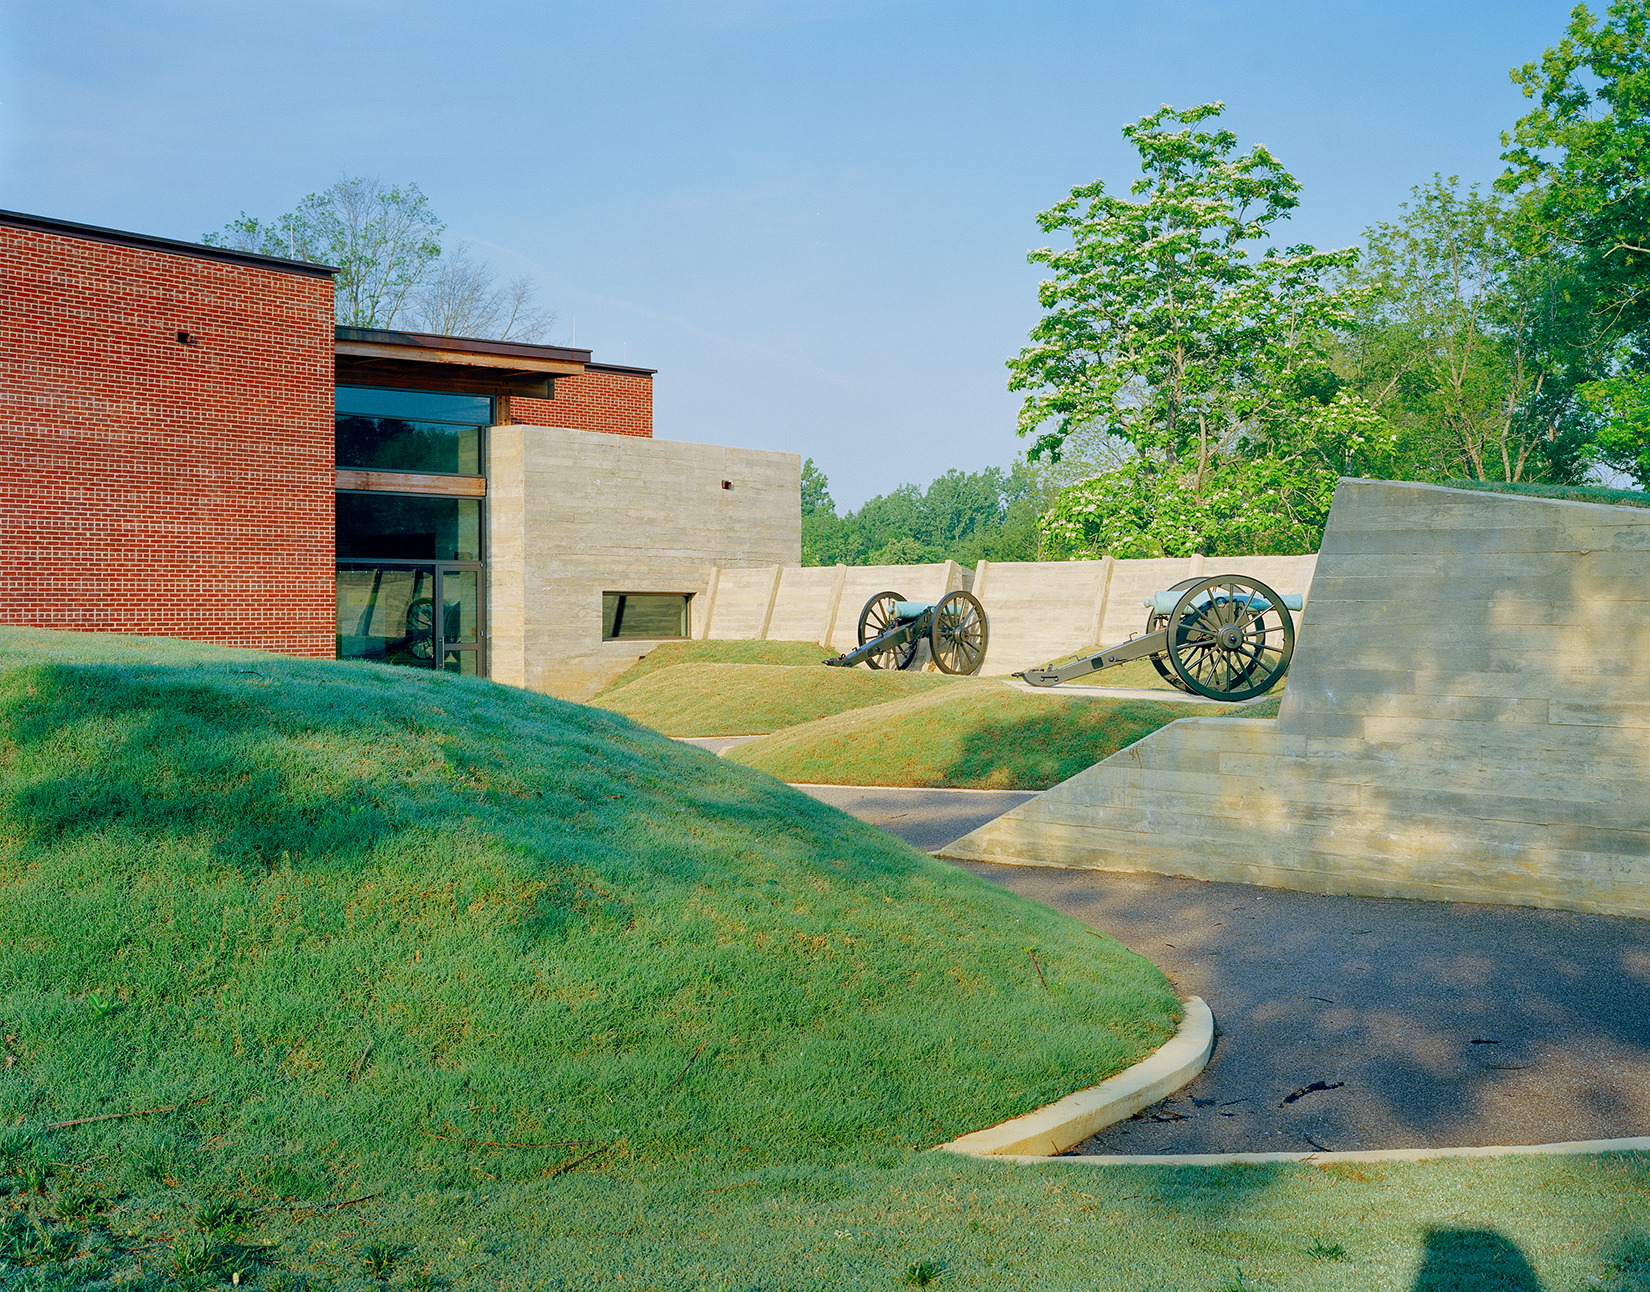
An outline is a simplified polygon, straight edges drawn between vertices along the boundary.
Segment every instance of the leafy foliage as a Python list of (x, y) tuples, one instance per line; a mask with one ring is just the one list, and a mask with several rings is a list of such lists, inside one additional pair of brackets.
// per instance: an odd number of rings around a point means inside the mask
[(838, 517), (825, 476), (810, 458), (803, 465), (802, 559), (804, 565), (918, 564), (951, 559), (973, 567), (980, 559), (1012, 561), (1038, 560), (1038, 519), (1054, 492), (1034, 468), (1019, 462), (1009, 472), (993, 467), (972, 474), (953, 469), (931, 482), (925, 490), (911, 483), (868, 501), (857, 511)]
[(1367, 253), (1351, 278), (1359, 290), (1358, 326), (1338, 351), (1341, 378), (1392, 425), (1393, 435), (1385, 460), (1356, 462), (1357, 472), (1427, 480), (1451, 478), (1576, 481), (1585, 470), (1591, 419), (1576, 394), (1596, 365), (1595, 329), (1578, 295), (1575, 260), (1520, 208), (1503, 197), (1437, 177), (1415, 188), (1399, 219), (1367, 230)]
[(1505, 191), (1522, 191), (1530, 216), (1576, 252), (1596, 309), (1605, 323), (1623, 333), (1641, 332), (1650, 320), (1650, 179), (1644, 164), (1650, 153), (1650, 17), (1644, 0), (1613, 0), (1602, 23), (1583, 5), (1576, 6), (1561, 42), (1511, 75), (1534, 105), (1502, 139), (1507, 169), (1499, 184)]
[(375, 178), (345, 176), (323, 191), (306, 196), (295, 210), (266, 223), (244, 212), (220, 233), (204, 235), (204, 243), (336, 265), (335, 304), (338, 323), (350, 326), (387, 329), (407, 307), (441, 253), (439, 238), (444, 228), (417, 184), (387, 185)]
[(1045, 232), (1068, 232), (1070, 248), (1035, 250), (1027, 258), (1054, 271), (1038, 292), (1045, 315), (1031, 331), (1031, 344), (1010, 362), (1010, 389), (1028, 391), (1018, 420), (1021, 435), (1036, 437), (1030, 456), (1057, 456), (1066, 437), (1077, 428), (1100, 424), (1149, 460), (1192, 465), (1194, 492), (1214, 460), (1251, 421), (1280, 413), (1300, 397), (1299, 377), (1324, 364), (1324, 332), (1346, 322), (1345, 303), (1325, 284), (1328, 273), (1351, 266), (1353, 252), (1320, 253), (1303, 244), (1252, 255), (1249, 245), (1264, 241), (1298, 203), (1299, 185), (1270, 152), (1258, 145), (1240, 156), (1233, 132), (1198, 128), (1223, 110), (1213, 102), (1180, 112), (1166, 106), (1122, 131), (1140, 154), (1143, 176), (1130, 187), (1138, 202), (1110, 196), (1102, 180), (1080, 187), (1037, 219)]
[[(1326, 463), (1325, 451), (1345, 450), (1369, 418), (1350, 396), (1337, 400), (1328, 339), (1351, 322), (1352, 295), (1334, 280), (1356, 261), (1353, 251), (1319, 252), (1307, 245), (1260, 248), (1297, 204), (1300, 185), (1263, 146), (1240, 154), (1235, 133), (1203, 126), (1223, 110), (1214, 102), (1183, 111), (1165, 107), (1123, 130), (1140, 155), (1142, 174), (1125, 198), (1111, 196), (1102, 180), (1079, 188), (1037, 218), (1044, 231), (1069, 234), (1069, 248), (1033, 250), (1028, 259), (1054, 271), (1039, 289), (1044, 315), (1010, 368), (1010, 389), (1027, 391), (1019, 419), (1020, 435), (1035, 438), (1028, 456), (1059, 460), (1069, 439), (1099, 436), (1104, 450), (1128, 449), (1120, 462), (1065, 491), (1041, 524), (1048, 556), (1141, 555), (1313, 550), (1343, 453)], [(1301, 428), (1331, 433), (1327, 447)]]

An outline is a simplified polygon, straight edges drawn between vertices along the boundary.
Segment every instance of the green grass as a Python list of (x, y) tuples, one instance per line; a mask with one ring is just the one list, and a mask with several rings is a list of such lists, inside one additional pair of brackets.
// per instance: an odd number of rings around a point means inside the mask
[(1641, 491), (1616, 489), (1599, 486), (1571, 486), (1535, 483), (1514, 483), (1460, 479), (1452, 479), (1444, 482), (1445, 487), (1465, 490), (1514, 494), (1571, 501), (1640, 507), (1650, 507), (1650, 494)]
[(1242, 710), (1223, 704), (1195, 704), (1062, 695), (1054, 691), (1028, 692), (988, 680), (842, 713), (784, 730), (729, 750), (726, 756), (792, 783), (1011, 789), (1043, 789), (1062, 781), (1172, 721), (1193, 716), (1275, 717), (1279, 697)]
[[(613, 714), (477, 680), (162, 643), (0, 628), (0, 1175), (14, 1192), (0, 1257), (45, 1271), (93, 1229), (103, 1274), (140, 1260), (183, 1279), (221, 1279), (275, 1241), (281, 1262), (365, 1278), (414, 1266), (481, 1280), (516, 1269), (512, 1232), (569, 1226), (534, 1258), (545, 1271), (604, 1260), (593, 1223), (630, 1179), (678, 1201), (758, 1175), (770, 1189), (816, 1192), (906, 1167), (915, 1151), (1089, 1085), (1147, 1053), (1173, 1032), (1179, 1006), (1158, 969), (1075, 922), (932, 859), (761, 774), (666, 740)], [(50, 1129), (50, 1123), (136, 1111), (147, 1114)], [(590, 1198), (585, 1218), (560, 1212)]]
[(810, 666), (785, 666), (689, 663), (658, 669), (623, 687), (606, 690), (592, 702), (670, 736), (707, 736), (765, 734), (831, 715), (947, 687), (979, 685), (978, 681), (931, 673)]
[(691, 640), (666, 642), (656, 647), (603, 689), (610, 692), (622, 688), (657, 670), (687, 663), (746, 664), (763, 665), (815, 665), (834, 654), (814, 643), (772, 640)]

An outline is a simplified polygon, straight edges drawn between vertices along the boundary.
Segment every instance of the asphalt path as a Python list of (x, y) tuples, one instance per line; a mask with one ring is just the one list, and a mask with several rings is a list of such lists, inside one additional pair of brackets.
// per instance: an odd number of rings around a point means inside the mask
[[(956, 863), (1019, 894), (1069, 913), (1159, 964), (1182, 995), (1199, 994), (1214, 1012), (1219, 1039), (1207, 1069), (1177, 1095), (1081, 1145), (1077, 1153), (1197, 1153), (1535, 1144), (1650, 1134), (1650, 921), (1488, 905), (1319, 896), (1258, 887), (1147, 875)], [(801, 786), (807, 792), (931, 852), (1032, 796), (1028, 793)]]
[(793, 787), (901, 838), (926, 852), (941, 848), (1035, 796), (1035, 792), (957, 789), (919, 789), (799, 784)]

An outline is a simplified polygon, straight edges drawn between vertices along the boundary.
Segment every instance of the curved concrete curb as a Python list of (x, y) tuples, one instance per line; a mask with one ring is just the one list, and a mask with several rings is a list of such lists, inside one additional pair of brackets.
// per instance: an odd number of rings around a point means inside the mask
[[(1318, 1165), (1337, 1163), (1412, 1162), (1446, 1158), (1473, 1158), (1518, 1155), (1574, 1155), (1650, 1151), (1650, 1137), (1564, 1142), (1537, 1145), (1422, 1148), (1350, 1151), (1199, 1154), (1087, 1155), (1060, 1158), (1061, 1163), (1090, 1166), (1122, 1166), (1145, 1165), (1215, 1167), (1242, 1164), (1291, 1163)], [(1005, 1160), (1026, 1163), (1049, 1161), (1046, 1155), (1024, 1153), (1000, 1156)]]
[(1213, 1015), (1200, 997), (1185, 1000), (1183, 1020), (1177, 1035), (1147, 1058), (1095, 1086), (1072, 1094), (1040, 1109), (938, 1146), (939, 1150), (974, 1156), (1007, 1157), (1017, 1160), (1039, 1160), (1067, 1150), (1105, 1128), (1166, 1097), (1195, 1077), (1206, 1065), (1214, 1043)]

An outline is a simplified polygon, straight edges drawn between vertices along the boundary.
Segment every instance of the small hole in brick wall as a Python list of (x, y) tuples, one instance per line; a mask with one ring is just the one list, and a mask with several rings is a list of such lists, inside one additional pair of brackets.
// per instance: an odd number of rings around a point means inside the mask
[(733, 486), (731, 481), (727, 480), (721, 480), (721, 488), (724, 490), (731, 490)]
[(193, 334), (187, 331), (179, 330), (176, 334), (177, 343), (184, 345), (192, 345), (196, 343)]

